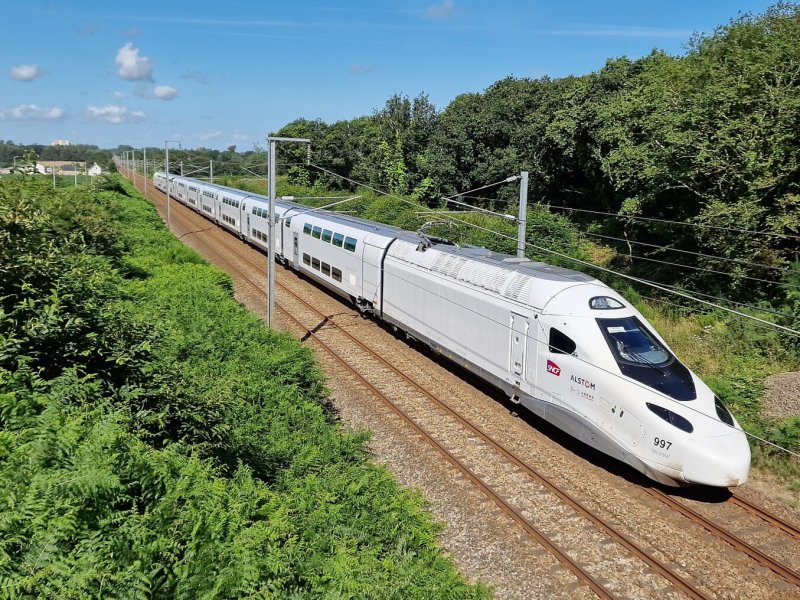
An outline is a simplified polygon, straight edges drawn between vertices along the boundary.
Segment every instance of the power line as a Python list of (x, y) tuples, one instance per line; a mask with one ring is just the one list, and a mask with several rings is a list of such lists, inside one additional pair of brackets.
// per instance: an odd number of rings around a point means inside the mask
[(521, 176), (515, 175), (516, 176), (511, 176), (501, 181), (499, 181), (489, 184), (461, 193), (451, 195), (443, 198), (446, 201), (457, 197), (461, 197), (467, 194), (497, 186), (506, 183), (510, 183), (519, 180)]
[(637, 255), (621, 253), (612, 249), (615, 255), (625, 257), (657, 263), (682, 268), (689, 269), (743, 279), (796, 289), (800, 289), (800, 286), (792, 284), (774, 281), (742, 275), (700, 267), (672, 262)]
[[(582, 232), (584, 235), (623, 242), (631, 244), (666, 250), (700, 257), (718, 260), (749, 266), (785, 272), (785, 267), (766, 265), (758, 263), (714, 255), (680, 249), (661, 245), (653, 244), (606, 235), (588, 232)], [(497, 202), (498, 200), (483, 197), (471, 196), (462, 196), (465, 198)], [(562, 208), (555, 206), (537, 204), (537, 206), (551, 208)], [(598, 211), (585, 211), (616, 216), (621, 217), (612, 213), (601, 213)], [(479, 208), (476, 209), (502, 216), (498, 213)], [(468, 204), (460, 203), (464, 206), (472, 208), (477, 208)], [(501, 203), (508, 203), (511, 201), (506, 201), (500, 200)], [(567, 209), (584, 211), (586, 209)], [(760, 232), (766, 235), (768, 232)], [(689, 223), (681, 223), (684, 224), (693, 225)], [(767, 281), (769, 284), (774, 282)]]
[[(579, 259), (575, 258), (563, 253), (525, 241), (525, 246), (544, 252), (555, 255), (567, 260), (642, 284), (704, 304), (741, 317), (762, 323), (796, 336), (800, 336), (800, 332), (790, 328), (720, 305), (695, 297), (687, 293), (636, 277), (619, 272)], [(309, 163), (309, 165), (334, 176), (371, 190), (381, 195), (393, 197), (407, 204), (417, 207), (417, 204), (395, 195), (330, 171), (313, 163)], [(510, 240), (517, 241), (517, 238), (450, 216), (443, 217)]]
[[(620, 374), (573, 354), (573, 358), (582, 363), (589, 365), (614, 377), (623, 380), (649, 392), (656, 393), (666, 401), (679, 406), (683, 409), (694, 413), (702, 418), (715, 420), (713, 416), (709, 415), (686, 403), (677, 400), (658, 390), (636, 381), (629, 381)], [(511, 327), (505, 322), (498, 321), (485, 313), (456, 302), (451, 298), (438, 293), (415, 282), (405, 278), (395, 272), (391, 275), (411, 286), (433, 295), (479, 317), (511, 331)], [(800, 453), (795, 452), (776, 443), (749, 432), (741, 430), (746, 435), (796, 457), (800, 457)], [(550, 342), (541, 338), (537, 335), (531, 336), (529, 329), (528, 337), (540, 345), (550, 347)], [(407, 263), (419, 269), (428, 270), (424, 266)], [(540, 320), (537, 320), (538, 330), (544, 331)], [(735, 428), (725, 423), (727, 427)]]
[(796, 235), (773, 232), (750, 230), (696, 223), (644, 217), (599, 211), (546, 204), (539, 203), (538, 205), (559, 210), (582, 212), (596, 214), (611, 216), (616, 218), (657, 222), (702, 228), (729, 231), (740, 233), (778, 237), (790, 239), (800, 240), (800, 236)]
[(736, 259), (707, 254), (675, 248), (667, 246), (653, 244), (606, 235), (588, 232), (582, 232), (584, 235), (623, 242), (638, 245), (660, 249), (702, 257), (725, 261), (743, 265), (786, 272), (788, 270), (784, 267), (767, 265)]
[[(757, 306), (732, 300), (722, 297), (696, 291), (691, 292), (696, 295), (729, 303), (735, 305), (752, 309), (761, 312), (771, 314), (789, 319), (794, 319), (798, 317), (795, 315)], [(675, 289), (679, 289), (675, 286), (665, 286)], [(682, 306), (677, 304), (667, 301), (675, 306)]]

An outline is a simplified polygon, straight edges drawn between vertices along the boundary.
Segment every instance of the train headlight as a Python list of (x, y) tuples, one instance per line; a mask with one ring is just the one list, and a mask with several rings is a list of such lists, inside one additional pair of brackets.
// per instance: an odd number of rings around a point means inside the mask
[(693, 425), (685, 418), (680, 415), (658, 405), (647, 403), (646, 404), (649, 410), (672, 425), (686, 432), (691, 433), (693, 432)]
[(714, 399), (716, 412), (721, 421), (732, 427), (735, 426), (734, 420), (731, 414), (719, 398), (715, 394)]

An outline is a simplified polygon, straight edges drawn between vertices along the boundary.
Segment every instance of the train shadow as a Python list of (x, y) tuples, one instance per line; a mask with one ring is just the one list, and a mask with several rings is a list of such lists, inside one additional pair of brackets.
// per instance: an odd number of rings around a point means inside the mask
[(618, 477), (637, 487), (658, 489), (669, 495), (711, 504), (724, 503), (733, 495), (729, 488), (716, 488), (696, 486), (672, 487), (653, 481), (632, 467), (609, 456), (566, 433), (522, 406), (511, 401), (505, 393), (462, 367), (436, 352), (425, 344), (414, 339), (407, 339), (403, 331), (394, 331), (392, 327), (376, 320), (376, 323), (396, 338), (491, 398), (515, 416), (565, 450), (581, 458), (595, 467)]
[[(627, 481), (633, 485), (644, 488), (654, 488), (672, 496), (710, 504), (724, 503), (733, 495), (728, 488), (716, 488), (696, 486), (672, 487), (655, 482), (629, 466), (605, 454), (564, 432), (520, 405), (513, 402), (503, 392), (464, 368), (431, 349), (428, 345), (415, 339), (407, 337), (403, 331), (375, 318), (368, 318), (376, 325), (398, 340), (421, 354), (455, 376), (463, 380), (502, 406), (512, 414), (565, 450), (579, 457), (595, 467)], [(283, 270), (291, 273), (337, 302), (347, 309), (326, 316), (318, 327), (329, 325), (332, 318), (337, 316), (351, 317), (360, 321), (364, 318), (347, 299), (313, 279), (287, 265), (283, 265)], [(336, 325), (346, 329), (356, 323)], [(261, 249), (243, 242), (259, 251), (266, 256)], [(336, 414), (335, 409), (331, 406), (332, 413)], [(232, 239), (238, 237), (231, 234)]]

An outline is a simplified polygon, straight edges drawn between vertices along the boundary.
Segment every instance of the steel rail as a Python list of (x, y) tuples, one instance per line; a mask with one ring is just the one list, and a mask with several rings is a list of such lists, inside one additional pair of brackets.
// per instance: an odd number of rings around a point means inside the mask
[[(276, 302), (277, 308), (304, 331), (304, 335), (310, 335), (330, 355), (346, 368), (366, 387), (376, 396), (383, 401), (432, 447), (438, 451), (488, 498), (493, 502), (529, 535), (545, 548), (568, 570), (591, 589), (599, 598), (614, 600), (615, 596), (608, 591), (590, 574), (583, 569), (563, 550), (546, 536), (486, 483), (456, 457), (434, 439), (432, 435), (420, 426), (389, 398), (379, 390), (323, 340), (319, 336), (317, 331), (304, 325), (281, 304)], [(209, 244), (204, 244), (252, 286), (263, 293), (264, 289), (222, 253)], [(345, 330), (337, 327), (340, 332)], [(246, 257), (245, 261), (250, 262)]]
[[(415, 379), (401, 371), (333, 321), (328, 321), (365, 350), (443, 409), (525, 473), (607, 534), (633, 554), (644, 561), (655, 571), (671, 582), (673, 586), (694, 598), (708, 598), (703, 593), (695, 588), (668, 567), (657, 561), (646, 551), (638, 547), (632, 540), (603, 521), (584, 506), (504, 447), (429, 392)], [(759, 564), (775, 573), (788, 582), (800, 586), (800, 575), (741, 539), (718, 526), (692, 509), (654, 488), (645, 488), (650, 494), (713, 534), (749, 556)], [(795, 538), (800, 538), (800, 530), (776, 516), (742, 498), (732, 496), (731, 501)], [(280, 284), (281, 288), (293, 295), (296, 299), (321, 316), (326, 316), (285, 285)], [(213, 250), (252, 284), (259, 287), (220, 253)], [(261, 267), (245, 256), (237, 254), (260, 271)], [(304, 329), (322, 344), (316, 333), (301, 325)], [(282, 307), (282, 311), (298, 324), (297, 320)], [(363, 380), (367, 386), (374, 389), (372, 385)], [(400, 410), (392, 402), (393, 410)], [(478, 487), (482, 489), (486, 484), (482, 482)], [(232, 246), (226, 244), (230, 249), (235, 250)]]
[(712, 521), (658, 488), (652, 487), (643, 489), (650, 495), (678, 512), (716, 537), (726, 542), (735, 549), (744, 553), (763, 567), (771, 571), (793, 585), (800, 586), (800, 574), (794, 571), (750, 544), (719, 526)]
[(794, 525), (765, 509), (740, 496), (734, 495), (727, 501), (740, 507), (751, 514), (761, 519), (770, 525), (779, 529), (796, 539), (800, 540), (800, 528)]

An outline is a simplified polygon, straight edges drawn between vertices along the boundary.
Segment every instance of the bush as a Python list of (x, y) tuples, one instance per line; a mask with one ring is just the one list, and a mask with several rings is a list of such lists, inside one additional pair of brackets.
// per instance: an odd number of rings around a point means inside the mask
[(152, 206), (131, 193), (74, 191), (54, 195), (26, 182), (0, 185), (0, 302), (0, 586), (4, 595), (47, 597), (153, 597), (315, 596), (364, 598), (485, 597), (488, 590), (465, 583), (435, 545), (436, 530), (419, 496), (401, 490), (386, 472), (371, 464), (363, 448), (365, 434), (344, 434), (328, 410), (320, 372), (309, 350), (287, 335), (268, 330), (232, 299), (230, 279), (185, 249), (163, 227)]

